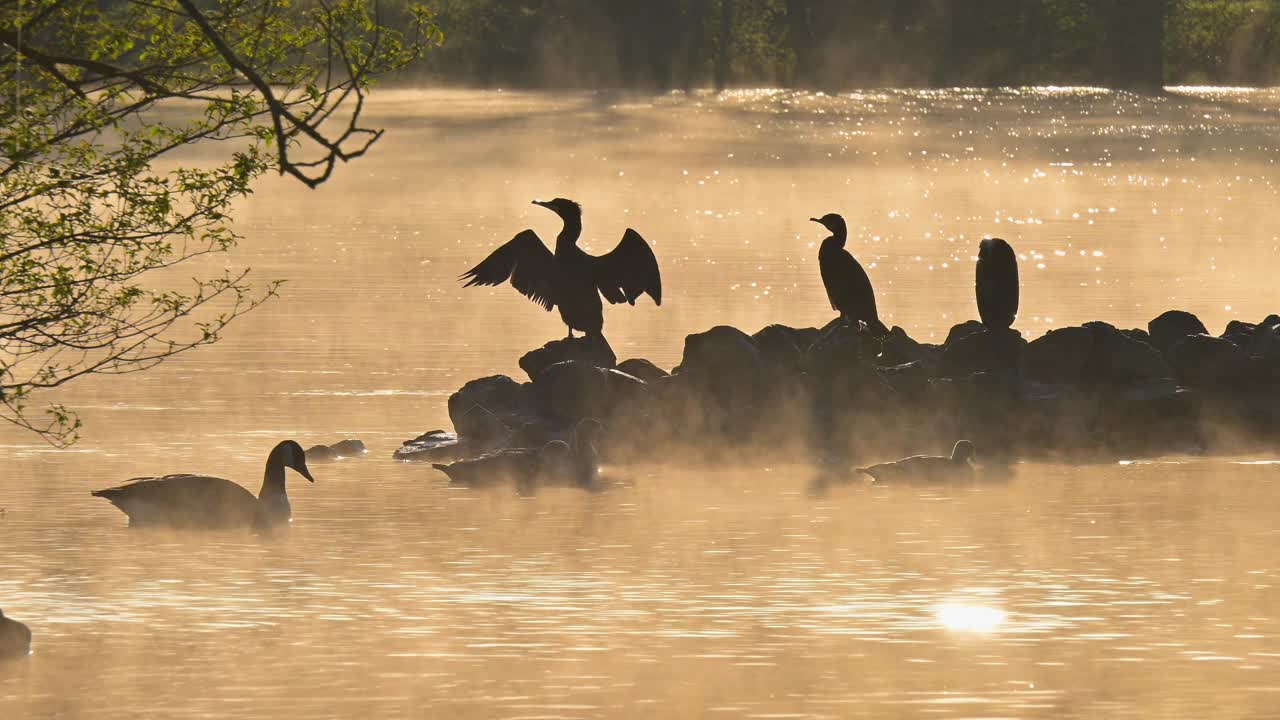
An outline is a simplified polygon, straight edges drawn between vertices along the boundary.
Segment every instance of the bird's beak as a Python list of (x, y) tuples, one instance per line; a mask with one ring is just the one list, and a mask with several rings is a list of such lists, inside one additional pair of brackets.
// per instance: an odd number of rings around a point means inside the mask
[(313, 477), (309, 472), (304, 462), (295, 467), (295, 468), (301, 475), (314, 484), (315, 481)]
[(810, 218), (809, 220), (816, 223), (822, 224), (821, 220), (817, 218)]
[(549, 201), (533, 200), (532, 204), (540, 206), (549, 208)]

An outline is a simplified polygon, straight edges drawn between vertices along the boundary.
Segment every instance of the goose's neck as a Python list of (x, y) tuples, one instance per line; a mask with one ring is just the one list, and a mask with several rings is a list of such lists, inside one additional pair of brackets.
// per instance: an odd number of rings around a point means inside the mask
[(556, 247), (557, 253), (565, 249), (576, 247), (582, 231), (581, 218), (578, 217), (563, 218), (565, 224), (557, 237)]
[(272, 456), (268, 460), (264, 474), (264, 480), (258, 496), (260, 500), (275, 497), (285, 496), (285, 468), (283, 462)]
[(590, 438), (575, 438), (573, 449), (573, 460), (577, 479), (580, 484), (585, 486), (594, 484), (598, 473), (599, 459), (598, 454)]

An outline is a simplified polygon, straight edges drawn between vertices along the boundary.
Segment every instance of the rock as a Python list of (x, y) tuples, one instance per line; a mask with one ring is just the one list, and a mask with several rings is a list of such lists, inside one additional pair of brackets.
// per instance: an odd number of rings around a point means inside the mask
[(952, 327), (949, 332), (944, 345), (949, 345), (954, 341), (961, 339), (969, 335), (986, 330), (986, 326), (976, 320), (969, 320)]
[(1162, 314), (1148, 323), (1148, 330), (1151, 336), (1153, 345), (1162, 352), (1166, 352), (1181, 340), (1188, 336), (1209, 333), (1202, 322), (1194, 315), (1186, 311), (1171, 310)]
[(616, 366), (616, 355), (602, 335), (592, 337), (579, 337), (554, 340), (545, 344), (541, 348), (531, 351), (520, 358), (519, 365), (532, 380), (536, 380), (542, 371), (554, 364), (571, 360), (581, 362), (591, 366), (602, 368), (612, 368)]
[(677, 369), (678, 373), (688, 374), (710, 380), (721, 378), (732, 381), (741, 380), (754, 381), (762, 367), (761, 357), (750, 336), (735, 328), (727, 326), (716, 326), (702, 333), (692, 334), (686, 337), (681, 364)]
[(799, 372), (802, 366), (803, 353), (796, 341), (796, 334), (793, 328), (776, 324), (765, 327), (750, 337), (765, 367), (776, 374), (793, 374)]
[(587, 417), (600, 419), (607, 416), (611, 408), (611, 399), (606, 371), (589, 363), (575, 360), (568, 360), (546, 367), (532, 383), (538, 415), (570, 424)]
[(806, 366), (819, 377), (829, 377), (847, 370), (866, 365), (879, 353), (880, 344), (869, 331), (859, 324), (840, 321), (829, 324), (819, 339), (811, 346), (806, 355)]
[(341, 457), (355, 457), (363, 455), (367, 453), (367, 449), (364, 443), (357, 439), (344, 439), (332, 445), (331, 448)]
[(963, 377), (982, 372), (1009, 373), (1017, 370), (1022, 353), (1028, 342), (1015, 330), (990, 331), (981, 325), (982, 330), (955, 338), (944, 346), (939, 366), (938, 374), (943, 377)]
[(923, 359), (898, 365), (881, 367), (876, 370), (899, 396), (910, 402), (918, 402), (923, 398), (928, 390), (929, 383), (933, 376)]
[(1236, 320), (1232, 320), (1227, 325), (1222, 335), (1223, 339), (1233, 335), (1239, 335), (1252, 336), (1255, 331), (1259, 326), (1257, 325)]
[(648, 384), (641, 379), (615, 369), (602, 370), (605, 377), (610, 402), (609, 415), (615, 413), (620, 406), (631, 406), (641, 403), (644, 395), (648, 393)]
[(532, 404), (531, 385), (518, 383), (506, 376), (500, 375), (471, 380), (448, 399), (448, 411), (456, 432), (481, 446), (501, 443), (505, 434), (515, 425), (519, 424), (518, 417), (530, 415)]
[(0, 660), (7, 660), (28, 655), (30, 650), (32, 635), (30, 630), (26, 625), (5, 616), (2, 609), (0, 612)]
[(1247, 353), (1230, 341), (1205, 334), (1198, 334), (1184, 338), (1170, 349), (1168, 356), (1172, 367), (1179, 382), (1192, 387), (1222, 388), (1249, 384), (1258, 377), (1257, 367)]
[(417, 462), (421, 461), (436, 462), (457, 460), (467, 456), (466, 445), (457, 434), (441, 430), (432, 430), (404, 443), (393, 454), (394, 460)]
[(1029, 344), (1023, 357), (1022, 368), (1024, 377), (1034, 382), (1083, 386), (1098, 385), (1119, 385), (1154, 379), (1171, 377), (1173, 373), (1155, 348), (1126, 335), (1106, 323), (1095, 323), (1053, 330)]
[(661, 377), (667, 377), (669, 373), (661, 369), (651, 362), (645, 359), (628, 359), (618, 364), (616, 368), (619, 371), (640, 379), (647, 383), (655, 380)]
[(1250, 354), (1263, 360), (1270, 364), (1280, 363), (1280, 322), (1269, 324), (1265, 322), (1257, 326), (1248, 341), (1247, 349)]
[(1154, 344), (1150, 335), (1147, 331), (1140, 329), (1128, 329), (1126, 330), (1121, 330), (1120, 333), (1129, 338), (1154, 347)]
[(877, 364), (884, 367), (891, 367), (919, 361), (939, 353), (941, 348), (935, 345), (921, 343), (914, 340), (900, 327), (894, 326), (887, 336), (882, 339), (881, 353), (877, 359)]

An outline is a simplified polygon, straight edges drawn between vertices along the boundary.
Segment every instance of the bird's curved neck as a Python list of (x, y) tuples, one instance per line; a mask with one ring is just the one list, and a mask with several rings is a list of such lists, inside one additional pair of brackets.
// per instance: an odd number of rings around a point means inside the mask
[(285, 469), (283, 461), (274, 455), (268, 458), (264, 475), (264, 480), (258, 496), (260, 500), (266, 498), (285, 495)]
[(824, 240), (822, 244), (825, 247), (840, 249), (845, 246), (847, 238), (847, 231), (837, 230), (833, 231), (832, 235)]
[(599, 457), (595, 447), (590, 438), (575, 438), (573, 449), (573, 460), (579, 484), (586, 486), (594, 483), (598, 473)]
[(568, 248), (575, 247), (580, 237), (582, 229), (580, 218), (567, 217), (569, 218), (563, 218), (564, 225), (557, 237), (556, 248), (557, 252)]

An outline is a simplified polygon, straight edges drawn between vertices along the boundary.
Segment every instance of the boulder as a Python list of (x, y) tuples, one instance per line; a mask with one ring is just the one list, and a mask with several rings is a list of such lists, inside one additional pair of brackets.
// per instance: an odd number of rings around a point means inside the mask
[(1265, 322), (1257, 326), (1249, 338), (1247, 345), (1247, 349), (1250, 354), (1261, 359), (1272, 365), (1280, 364), (1280, 320), (1274, 324), (1269, 324)]
[(1184, 338), (1170, 349), (1168, 356), (1176, 377), (1183, 384), (1194, 387), (1221, 388), (1246, 385), (1258, 378), (1258, 368), (1246, 352), (1228, 340), (1205, 334), (1198, 334)]
[(937, 374), (943, 377), (964, 377), (980, 372), (1009, 373), (1017, 370), (1021, 356), (1028, 343), (1017, 331), (1012, 329), (991, 331), (983, 327), (979, 331), (958, 337), (944, 346)]
[(881, 352), (877, 360), (879, 365), (889, 367), (916, 362), (932, 356), (939, 352), (940, 348), (935, 345), (920, 343), (911, 338), (901, 327), (894, 326), (887, 336), (883, 337)]
[(701, 380), (716, 383), (754, 382), (762, 368), (761, 356), (750, 336), (735, 328), (727, 326), (716, 326), (702, 333), (693, 334), (686, 336), (681, 364), (677, 369), (678, 373), (691, 375)]
[(604, 336), (579, 337), (554, 340), (522, 356), (519, 361), (519, 366), (524, 370), (531, 380), (535, 380), (542, 371), (554, 364), (571, 360), (581, 362), (591, 366), (602, 368), (612, 368), (616, 366), (616, 356)]
[(571, 424), (583, 418), (590, 417), (599, 419), (606, 417), (611, 409), (611, 397), (606, 371), (589, 363), (575, 360), (567, 360), (547, 367), (537, 376), (533, 384), (533, 392), (539, 416)]
[(640, 379), (646, 382), (652, 382), (659, 378), (668, 376), (669, 374), (648, 360), (636, 358), (625, 360), (617, 365), (616, 369), (626, 374)]
[(794, 374), (799, 372), (802, 366), (803, 353), (796, 340), (797, 334), (793, 328), (776, 324), (765, 327), (750, 337), (766, 369), (775, 374)]
[(1120, 385), (1172, 376), (1172, 372), (1156, 349), (1119, 331), (1106, 323), (1093, 322), (1079, 327), (1069, 327), (1051, 331), (1028, 345), (1023, 357), (1022, 370), (1024, 377), (1034, 382), (1083, 386), (1100, 385)]
[(969, 320), (952, 327), (949, 332), (944, 344), (948, 345), (955, 341), (975, 333), (984, 331), (988, 328), (979, 321), (975, 320)]
[(457, 434), (441, 430), (432, 430), (404, 443), (393, 454), (394, 460), (410, 462), (436, 462), (456, 460), (467, 456), (466, 445)]
[(880, 345), (879, 341), (859, 323), (849, 323), (841, 321), (829, 324), (819, 339), (811, 346), (806, 354), (806, 366), (819, 377), (829, 377), (852, 368), (869, 365), (868, 361), (878, 355)]
[(448, 399), (448, 411), (456, 432), (470, 441), (482, 446), (501, 443), (501, 436), (508, 432), (515, 419), (529, 414), (532, 407), (531, 385), (518, 383), (506, 376), (499, 375), (472, 380)]
[(1165, 353), (1184, 338), (1192, 335), (1207, 334), (1207, 330), (1203, 323), (1194, 315), (1188, 312), (1176, 310), (1171, 310), (1162, 314), (1148, 323), (1148, 330), (1151, 336), (1153, 346)]
[(361, 440), (355, 439), (345, 439), (331, 445), (331, 448), (341, 457), (355, 457), (363, 455), (367, 453), (367, 449), (365, 445)]

